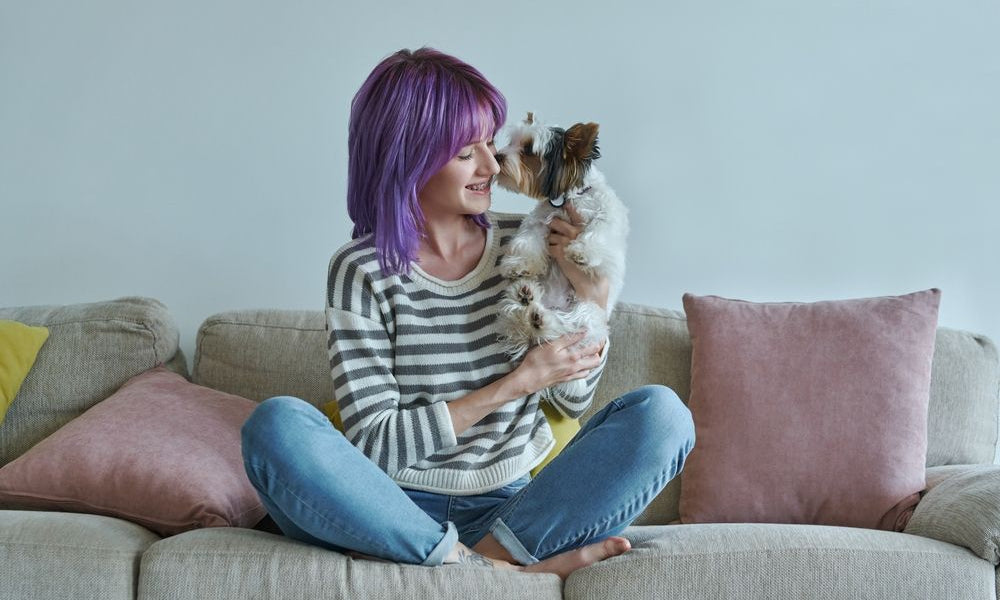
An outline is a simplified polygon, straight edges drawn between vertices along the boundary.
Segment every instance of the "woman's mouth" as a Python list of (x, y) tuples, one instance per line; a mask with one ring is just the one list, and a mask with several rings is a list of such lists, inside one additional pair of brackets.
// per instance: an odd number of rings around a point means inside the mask
[(492, 179), (480, 183), (469, 185), (464, 187), (474, 193), (481, 194), (487, 193), (490, 190)]

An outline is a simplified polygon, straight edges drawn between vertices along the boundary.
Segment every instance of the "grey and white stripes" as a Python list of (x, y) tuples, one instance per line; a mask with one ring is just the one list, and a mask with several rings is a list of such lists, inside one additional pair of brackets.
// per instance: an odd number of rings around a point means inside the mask
[[(496, 268), (505, 246), (524, 216), (489, 213), (492, 228), (487, 231), (486, 251), (474, 271), (457, 281), (440, 281), (414, 266), (410, 275), (381, 276), (371, 235), (354, 240), (337, 251), (330, 261), (326, 308), (329, 356), (334, 388), (347, 438), (403, 487), (452, 494), (477, 494), (500, 487), (526, 473), (543, 459), (553, 444), (552, 433), (539, 407), (540, 392), (508, 403), (455, 437), (446, 403), (480, 389), (516, 368), (497, 343), (496, 310), (505, 283)], [(545, 396), (561, 413), (579, 417), (590, 404), (603, 364), (588, 378), (586, 392), (580, 397)]]

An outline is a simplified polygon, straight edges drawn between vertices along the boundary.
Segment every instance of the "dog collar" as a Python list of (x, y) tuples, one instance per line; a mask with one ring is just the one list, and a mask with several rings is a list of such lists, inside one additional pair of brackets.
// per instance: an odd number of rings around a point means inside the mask
[[(548, 201), (550, 205), (555, 208), (559, 208), (563, 206), (570, 197), (570, 192), (566, 192), (563, 196), (555, 198), (549, 199)], [(576, 195), (576, 197), (582, 196), (592, 189), (592, 186), (587, 186), (579, 191)]]

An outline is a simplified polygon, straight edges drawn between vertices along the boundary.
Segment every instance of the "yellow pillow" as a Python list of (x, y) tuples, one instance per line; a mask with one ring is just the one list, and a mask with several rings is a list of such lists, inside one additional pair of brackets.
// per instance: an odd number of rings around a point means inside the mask
[(555, 441), (554, 447), (542, 462), (530, 471), (533, 478), (550, 462), (560, 453), (581, 428), (579, 420), (567, 417), (563, 415), (548, 402), (541, 403), (542, 409), (552, 430)]
[(0, 423), (2, 423), (8, 409), (33, 365), (40, 349), (48, 337), (48, 328), (28, 326), (15, 321), (0, 320)]
[(339, 412), (339, 407), (336, 401), (334, 400), (328, 402), (321, 407), (322, 412), (327, 416), (337, 430), (343, 432), (343, 424)]
[[(579, 420), (566, 417), (560, 413), (548, 403), (542, 403), (542, 409), (552, 430), (555, 440), (555, 446), (541, 463), (530, 471), (533, 478), (549, 463), (556, 457), (580, 429)], [(339, 431), (343, 432), (343, 425), (339, 413), (339, 406), (335, 400), (325, 403), (322, 407), (322, 411)]]

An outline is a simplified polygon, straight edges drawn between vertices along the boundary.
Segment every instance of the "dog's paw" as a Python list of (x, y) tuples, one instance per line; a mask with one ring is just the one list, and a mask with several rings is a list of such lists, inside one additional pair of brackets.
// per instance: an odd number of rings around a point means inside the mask
[(545, 312), (537, 308), (531, 310), (528, 317), (530, 325), (536, 332), (536, 336), (541, 336), (541, 333), (545, 328), (547, 322)]
[(507, 255), (501, 262), (500, 269), (501, 275), (508, 279), (539, 279), (547, 272), (548, 266), (546, 261), (537, 257), (533, 257), (518, 255)]
[(507, 297), (522, 306), (527, 306), (536, 301), (540, 302), (544, 294), (544, 291), (538, 282), (527, 279), (518, 279), (507, 289)]
[(587, 246), (575, 239), (566, 246), (565, 254), (566, 258), (582, 268), (591, 269), (597, 266), (600, 262), (595, 252), (589, 252)]

